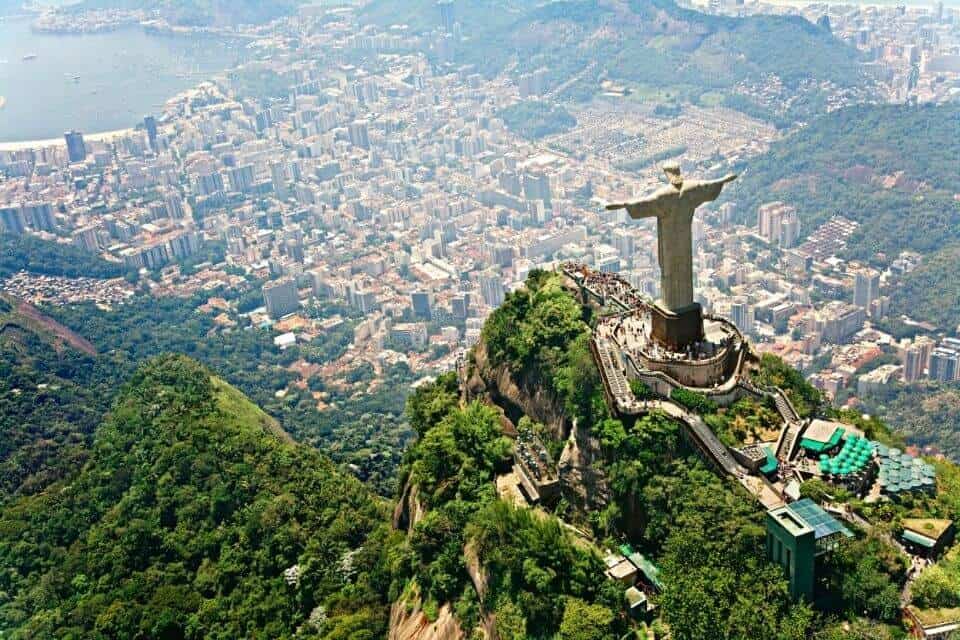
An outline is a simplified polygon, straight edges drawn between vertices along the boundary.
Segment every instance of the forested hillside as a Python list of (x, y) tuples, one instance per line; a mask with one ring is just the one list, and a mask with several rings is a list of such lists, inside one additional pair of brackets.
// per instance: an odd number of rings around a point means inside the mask
[[(417, 389), (407, 405), (411, 421), (420, 436), (404, 466), (405, 496), (415, 495), (423, 516), (411, 524), (403, 549), (412, 559), (398, 576), (406, 582), (405, 598), (423, 600), (425, 612), (450, 603), (468, 638), (472, 628), (494, 625), (501, 638), (616, 638), (625, 633), (630, 623), (620, 616), (620, 586), (602, 577), (601, 553), (625, 541), (658, 563), (663, 590), (657, 599), (662, 619), (676, 640), (779, 638), (784, 640), (849, 638), (841, 620), (858, 618), (853, 627), (869, 638), (895, 637), (904, 564), (897, 554), (880, 538), (863, 534), (830, 559), (823, 568), (822, 583), (830, 598), (816, 607), (791, 602), (783, 572), (765, 558), (763, 511), (740, 486), (711, 472), (682, 437), (682, 426), (662, 413), (621, 420), (609, 414), (590, 353), (582, 354), (590, 315), (562, 285), (557, 275), (533, 272), (525, 288), (517, 291), (488, 319), (480, 348), (490, 362), (475, 365), (498, 377), (503, 364), (525, 392), (511, 401), (531, 406), (529, 394), (555, 398), (599, 444), (600, 452), (591, 464), (607, 479), (611, 493), (608, 506), (582, 514), (565, 496), (553, 514), (583, 529), (561, 526), (543, 509), (514, 506), (509, 496), (495, 490), (491, 479), (506, 470), (510, 443), (502, 438), (498, 406), (458, 406), (456, 380), (450, 375)], [(780, 382), (810, 412), (819, 410), (818, 395), (799, 375), (790, 375), (782, 362), (769, 356), (762, 365), (763, 380)], [(530, 428), (548, 438), (545, 425), (524, 414), (518, 428)], [(486, 589), (479, 595), (474, 589), (476, 575), (485, 576)], [(657, 623), (657, 638), (666, 632)]]
[(7, 506), (0, 517), (0, 562), (4, 568), (4, 597), (0, 607), (0, 628), (8, 638), (281, 638), (383, 638), (386, 621), (383, 548), (387, 533), (385, 508), (357, 481), (339, 473), (315, 450), (289, 443), (274, 421), (236, 391), (194, 361), (181, 356), (163, 356), (142, 365), (123, 388), (109, 416), (98, 429), (87, 465), (72, 479)]
[[(88, 342), (97, 355), (84, 355), (15, 310), (0, 296), (0, 371), (11, 372), (0, 380), (0, 395), (9, 399), (11, 410), (0, 418), (0, 469), (8, 457), (18, 467), (0, 481), (0, 503), (6, 489), (15, 491), (22, 481), (28, 490), (72, 459), (68, 454), (61, 457), (60, 446), (85, 442), (120, 386), (143, 360), (167, 352), (189, 354), (242, 391), (281, 422), (296, 439), (327, 451), (337, 463), (357, 465), (362, 476), (384, 496), (392, 496), (396, 489), (396, 467), (412, 434), (401, 409), (414, 376), (404, 363), (384, 369), (385, 382), (370, 390), (361, 379), (345, 387), (326, 387), (317, 380), (301, 389), (291, 364), (301, 359), (310, 364), (325, 364), (343, 355), (353, 336), (351, 319), (311, 342), (280, 352), (273, 343), (273, 332), (264, 329), (232, 330), (216, 324), (213, 314), (196, 311), (211, 296), (225, 296), (245, 312), (262, 304), (261, 282), (254, 280), (234, 290), (216, 289), (189, 299), (135, 296), (122, 305), (108, 308), (91, 303), (45, 307), (41, 310)], [(72, 246), (32, 238), (0, 235), (0, 278), (23, 269), (33, 273), (73, 277), (111, 277), (119, 274), (117, 266)], [(311, 393), (325, 391), (333, 408), (320, 412)], [(345, 307), (317, 309), (317, 313), (355, 313)], [(278, 398), (276, 391), (290, 389)]]
[(72, 245), (43, 240), (31, 235), (10, 235), (0, 232), (0, 279), (22, 270), (45, 275), (71, 277), (116, 278), (124, 275), (125, 271), (122, 265), (106, 261), (96, 255)]
[(68, 347), (57, 347), (53, 336), (31, 328), (0, 296), (0, 440), (0, 505), (12, 496), (35, 492), (77, 470), (86, 458), (86, 444), (108, 406), (113, 389), (104, 370), (99, 367), (95, 358)]
[(822, 117), (773, 146), (769, 153), (748, 163), (736, 192), (739, 218), (747, 224), (755, 224), (758, 205), (779, 199), (798, 208), (804, 236), (837, 213), (862, 223), (847, 249), (847, 256), (885, 265), (903, 250), (914, 250), (924, 255), (927, 265), (908, 275), (903, 284), (891, 292), (894, 313), (908, 313), (915, 318), (932, 321), (949, 330), (960, 322), (960, 291), (957, 286), (960, 233), (960, 202), (954, 196), (960, 193), (960, 105), (931, 106), (868, 105), (844, 109)]

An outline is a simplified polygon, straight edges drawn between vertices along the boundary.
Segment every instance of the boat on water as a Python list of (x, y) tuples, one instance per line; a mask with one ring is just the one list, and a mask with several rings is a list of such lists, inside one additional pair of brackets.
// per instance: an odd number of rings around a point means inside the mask
[(39, 55), (35, 53), (28, 53), (22, 57), (23, 62), (24, 61), (30, 61), (36, 59)]
[(0, 96), (0, 109), (3, 109), (6, 105), (7, 100), (5, 96)]

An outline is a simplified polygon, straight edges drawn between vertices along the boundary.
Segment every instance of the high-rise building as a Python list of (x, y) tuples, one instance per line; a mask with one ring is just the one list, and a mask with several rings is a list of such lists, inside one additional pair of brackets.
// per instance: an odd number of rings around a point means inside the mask
[(799, 238), (800, 225), (798, 216), (795, 208), (780, 201), (774, 201), (762, 205), (758, 208), (757, 227), (758, 234), (772, 244), (776, 244), (781, 247), (786, 248), (792, 247)]
[(368, 125), (367, 121), (363, 120), (358, 120), (351, 123), (348, 127), (348, 134), (350, 142), (355, 146), (365, 149), (370, 149)]
[(515, 253), (513, 247), (507, 244), (497, 243), (490, 248), (490, 257), (489, 259), (491, 264), (502, 267), (511, 267), (514, 262)]
[(523, 187), (524, 197), (529, 200), (542, 200), (549, 203), (551, 199), (551, 190), (548, 176), (541, 173), (525, 173), (523, 177)]
[(915, 382), (921, 378), (925, 369), (922, 349), (916, 345), (911, 345), (904, 350), (903, 357), (903, 377), (905, 382)]
[(455, 318), (464, 319), (468, 317), (469, 312), (470, 293), (462, 292), (453, 297), (451, 300), (451, 313)]
[(26, 229), (25, 222), (20, 208), (15, 206), (4, 206), (0, 208), (0, 230), (7, 233), (19, 235), (24, 233)]
[(521, 75), (518, 81), (518, 86), (520, 97), (525, 98), (533, 96), (539, 96), (543, 94), (547, 91), (547, 85), (548, 71), (544, 68), (540, 68), (532, 73)]
[(932, 351), (929, 363), (929, 375), (931, 379), (946, 382), (954, 381), (960, 378), (960, 354), (956, 350), (939, 347)]
[(294, 312), (299, 308), (298, 292), (296, 281), (291, 277), (285, 277), (274, 281), (268, 282), (263, 286), (263, 293), (266, 309), (271, 318), (277, 319)]
[(752, 334), (754, 326), (754, 310), (746, 297), (737, 297), (730, 303), (730, 319), (739, 330), (746, 334)]
[(286, 166), (281, 162), (271, 162), (270, 165), (272, 186), (277, 197), (283, 200), (287, 198), (289, 194), (287, 187)]
[(69, 131), (64, 134), (67, 150), (68, 158), (71, 163), (83, 161), (86, 157), (87, 153), (82, 133), (75, 131)]
[(430, 293), (426, 292), (413, 292), (411, 295), (411, 304), (414, 315), (419, 318), (430, 319), (432, 316), (432, 297)]
[(505, 289), (500, 275), (496, 270), (488, 269), (479, 274), (478, 278), (482, 296), (486, 304), (492, 307), (496, 307), (503, 303), (505, 296)]
[(420, 350), (426, 347), (428, 340), (428, 334), (426, 324), (422, 323), (398, 323), (391, 328), (390, 335), (391, 339), (397, 344), (417, 350)]
[(876, 270), (867, 268), (859, 271), (855, 274), (853, 304), (868, 310), (872, 302), (879, 298), (880, 282), (880, 274)]
[(178, 194), (172, 193), (164, 197), (164, 204), (167, 216), (172, 219), (182, 219), (186, 217), (186, 212), (182, 198)]
[(194, 177), (194, 187), (196, 192), (200, 195), (211, 195), (217, 193), (221, 193), (225, 191), (223, 177), (219, 172), (215, 171), (205, 174), (200, 174)]
[(232, 167), (228, 169), (228, 177), (230, 184), (232, 190), (238, 192), (246, 192), (253, 189), (255, 178), (255, 173), (253, 164), (249, 164), (237, 167)]
[(351, 304), (364, 314), (370, 313), (377, 309), (377, 300), (375, 292), (371, 290), (363, 288), (352, 288), (350, 291), (350, 300)]
[(635, 252), (635, 237), (632, 232), (626, 229), (617, 229), (613, 231), (612, 244), (616, 249), (623, 260), (630, 260)]
[(56, 227), (52, 204), (48, 202), (38, 202), (34, 203), (26, 203), (21, 206), (22, 215), (27, 226), (35, 230), (54, 232)]
[(145, 129), (147, 133), (150, 146), (152, 150), (157, 151), (157, 145), (158, 129), (156, 119), (153, 115), (146, 115), (143, 120)]
[(437, 4), (440, 16), (440, 27), (447, 33), (451, 33), (454, 31), (455, 19), (455, 8), (452, 0), (440, 0)]
[(99, 250), (99, 240), (96, 226), (89, 225), (75, 230), (71, 234), (73, 244), (76, 246), (91, 252), (95, 252)]

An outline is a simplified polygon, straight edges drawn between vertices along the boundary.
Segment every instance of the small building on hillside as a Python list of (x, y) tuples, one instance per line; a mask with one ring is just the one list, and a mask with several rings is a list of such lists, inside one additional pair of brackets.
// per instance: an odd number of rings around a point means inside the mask
[(955, 528), (952, 520), (944, 519), (904, 519), (902, 523), (903, 529), (901, 540), (910, 552), (928, 558), (935, 558), (940, 556), (943, 552), (953, 541), (955, 537)]
[(786, 570), (791, 597), (813, 601), (816, 559), (836, 548), (842, 538), (853, 536), (850, 531), (813, 501), (808, 498), (768, 511), (766, 522), (767, 526), (766, 545), (768, 557)]
[(919, 609), (911, 604), (904, 609), (904, 619), (907, 627), (910, 628), (912, 637), (925, 640), (947, 640), (952, 637), (955, 632), (960, 631), (960, 608), (940, 609)]

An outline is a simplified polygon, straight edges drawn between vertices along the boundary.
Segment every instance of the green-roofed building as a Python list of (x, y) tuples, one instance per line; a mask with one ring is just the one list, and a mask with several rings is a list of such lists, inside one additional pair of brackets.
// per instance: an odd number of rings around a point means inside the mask
[(662, 590), (662, 584), (660, 580), (660, 572), (659, 568), (642, 554), (638, 552), (634, 552), (628, 556), (629, 561), (633, 564), (644, 577), (646, 582), (652, 586), (658, 592)]
[(800, 446), (808, 451), (817, 454), (824, 453), (836, 448), (842, 440), (847, 431), (838, 423), (817, 419), (813, 419), (803, 433), (800, 442)]
[(902, 520), (903, 531), (901, 537), (905, 545), (915, 554), (930, 558), (934, 558), (940, 555), (954, 540), (955, 532), (953, 521), (946, 519), (915, 519), (911, 518)]
[(796, 599), (813, 600), (816, 558), (836, 547), (841, 538), (852, 536), (851, 532), (810, 499), (803, 499), (791, 504), (768, 511), (766, 520), (767, 528), (766, 544), (768, 557), (785, 569), (791, 595)]

